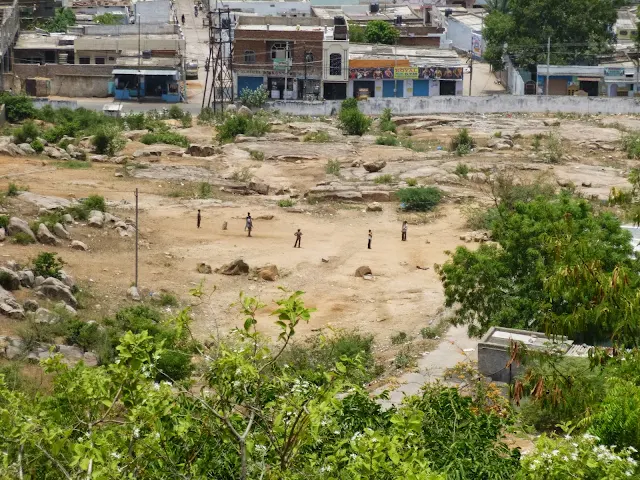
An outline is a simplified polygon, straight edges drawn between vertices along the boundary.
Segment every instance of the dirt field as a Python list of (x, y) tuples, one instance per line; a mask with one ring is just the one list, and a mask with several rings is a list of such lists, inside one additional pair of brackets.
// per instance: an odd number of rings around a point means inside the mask
[[(85, 169), (69, 169), (43, 158), (0, 157), (0, 189), (5, 190), (9, 181), (28, 187), (31, 192), (71, 199), (98, 193), (114, 204), (108, 211), (123, 218), (134, 218), (134, 189), (140, 188), (140, 285), (146, 294), (163, 290), (174, 293), (186, 304), (194, 302), (187, 292), (203, 280), (210, 298), (194, 307), (194, 333), (201, 338), (242, 324), (237, 308), (232, 306), (241, 290), (269, 304), (260, 319), (260, 328), (269, 335), (275, 332), (267, 314), (274, 309), (271, 300), (281, 295), (277, 286), (305, 291), (307, 304), (317, 309), (309, 325), (299, 328), (301, 335), (326, 326), (354, 328), (373, 333), (381, 349), (390, 344), (390, 335), (400, 330), (414, 336), (443, 309), (443, 290), (432, 265), (446, 261), (446, 251), (464, 243), (459, 236), (469, 231), (464, 213), (469, 203), (488, 200), (486, 185), (452, 174), (461, 161), (477, 172), (512, 170), (524, 178), (546, 173), (560, 182), (572, 181), (588, 195), (605, 199), (612, 186), (626, 186), (625, 173), (629, 165), (619, 147), (620, 131), (588, 120), (563, 121), (559, 126), (545, 127), (542, 118), (463, 117), (428, 117), (448, 121), (413, 129), (412, 141), (426, 143), (425, 151), (375, 145), (373, 135), (360, 138), (340, 137), (334, 126), (316, 121), (307, 127), (328, 130), (334, 140), (325, 144), (304, 143), (281, 135), (280, 139), (229, 144), (215, 157), (163, 156), (149, 165), (147, 156), (137, 159), (145, 168), (135, 168), (121, 178), (114, 176), (125, 169), (119, 165), (96, 163)], [(443, 205), (426, 217), (427, 223), (410, 224), (407, 243), (400, 240), (402, 215), (396, 202), (383, 203), (383, 212), (365, 212), (366, 204), (323, 203), (312, 205), (299, 197), (297, 213), (278, 207), (277, 201), (287, 196), (231, 195), (213, 187), (213, 199), (182, 198), (195, 182), (228, 177), (244, 167), (256, 178), (273, 186), (293, 188), (300, 196), (319, 182), (337, 179), (324, 173), (328, 159), (338, 159), (342, 164), (342, 184), (372, 183), (375, 174), (368, 174), (360, 167), (350, 167), (354, 160), (367, 161), (376, 158), (388, 161), (384, 171), (402, 179), (416, 177), (424, 184), (438, 184), (449, 196)], [(85, 318), (101, 318), (128, 302), (124, 295), (134, 278), (134, 239), (121, 237), (113, 230), (71, 226), (71, 236), (88, 244), (90, 252), (71, 251), (65, 243), (57, 247), (19, 246), (6, 241), (0, 245), (1, 257), (25, 262), (44, 249), (59, 252), (69, 270), (91, 294)], [(482, 146), (500, 129), (503, 135), (518, 133), (517, 148), (504, 151), (493, 150), (458, 158), (441, 149), (460, 126), (467, 125)], [(215, 268), (238, 258), (244, 259), (251, 267), (276, 264), (282, 276), (277, 282), (256, 281), (246, 276), (200, 275), (195, 269), (200, 261)], [(560, 165), (545, 164), (530, 148), (533, 135), (554, 130), (564, 139), (566, 158)], [(30, 221), (36, 217), (37, 207), (10, 198), (3, 208)], [(211, 128), (202, 126), (182, 131), (193, 141), (205, 142), (213, 133)], [(273, 130), (300, 135), (305, 124), (280, 122)], [(367, 264), (375, 275), (371, 282), (354, 276), (355, 269)], [(248, 239), (243, 228), (247, 211), (254, 217), (253, 237)], [(0, 334), (12, 333), (17, 323), (0, 319)], [(303, 231), (302, 249), (293, 249), (294, 233), (299, 228)], [(265, 155), (264, 162), (251, 159), (250, 150), (261, 150)], [(130, 154), (143, 145), (131, 141), (124, 152)], [(202, 229), (196, 229), (196, 209), (202, 209)], [(597, 120), (638, 123), (633, 117)], [(373, 249), (366, 248), (368, 230), (373, 229)]]

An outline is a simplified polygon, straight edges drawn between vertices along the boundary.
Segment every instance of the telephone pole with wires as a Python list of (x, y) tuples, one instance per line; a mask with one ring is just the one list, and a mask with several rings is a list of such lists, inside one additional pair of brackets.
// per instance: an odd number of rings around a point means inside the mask
[(209, 24), (209, 56), (205, 63), (206, 76), (202, 107), (209, 106), (216, 112), (223, 112), (225, 103), (230, 103), (234, 102), (233, 81), (233, 29), (230, 8), (219, 8), (207, 13)]

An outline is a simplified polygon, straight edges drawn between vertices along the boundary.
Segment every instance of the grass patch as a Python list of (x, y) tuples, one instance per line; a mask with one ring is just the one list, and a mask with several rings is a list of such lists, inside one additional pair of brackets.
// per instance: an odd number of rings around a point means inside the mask
[(161, 306), (166, 307), (178, 307), (179, 303), (178, 299), (174, 294), (167, 292), (161, 292), (158, 298), (156, 298), (153, 300)]
[(253, 160), (262, 161), (264, 161), (265, 156), (264, 152), (257, 150), (250, 150), (249, 152), (250, 156)]
[(464, 163), (458, 163), (454, 171), (454, 173), (458, 176), (466, 179), (470, 171), (470, 169), (468, 165)]
[(295, 205), (295, 201), (291, 199), (282, 199), (277, 202), (278, 206), (284, 208), (292, 207)]
[(144, 135), (140, 138), (140, 142), (147, 145), (156, 144), (167, 144), (174, 145), (186, 148), (189, 146), (189, 141), (185, 136), (175, 132), (149, 132)]
[(410, 340), (410, 339), (406, 332), (402, 331), (399, 332), (391, 336), (391, 341), (392, 345), (399, 345), (405, 343)]
[(321, 130), (316, 132), (310, 132), (304, 135), (303, 140), (304, 142), (321, 143), (326, 143), (330, 141), (330, 135), (325, 131)]
[(388, 133), (387, 134), (381, 135), (376, 138), (375, 143), (378, 145), (393, 146), (397, 146), (401, 143), (400, 142), (397, 137)]
[(379, 184), (390, 184), (394, 182), (394, 176), (390, 174), (385, 174), (377, 176), (374, 180), (374, 183)]
[(413, 188), (406, 188), (398, 190), (396, 194), (402, 206), (405, 211), (418, 211), (423, 212), (432, 210), (439, 204), (442, 198), (442, 191), (435, 187), (415, 187)]
[(253, 175), (250, 168), (248, 167), (243, 167), (240, 169), (238, 169), (233, 172), (230, 179), (240, 182), (250, 182), (253, 177)]
[(470, 153), (472, 148), (474, 148), (476, 144), (475, 140), (470, 136), (468, 129), (464, 128), (459, 129), (458, 133), (451, 139), (449, 148), (451, 152), (455, 152), (457, 156), (461, 156)]
[(9, 216), (5, 215), (0, 215), (0, 228), (4, 228), (6, 230), (9, 224), (10, 219)]
[(56, 166), (60, 168), (73, 169), (88, 169), (92, 167), (92, 163), (89, 161), (69, 160), (64, 161), (56, 162)]
[(9, 196), (16, 196), (20, 193), (20, 189), (16, 183), (10, 182), (8, 186), (6, 195)]
[(401, 369), (409, 367), (413, 362), (413, 357), (410, 350), (409, 346), (405, 346), (397, 353), (394, 359), (394, 365), (397, 369)]
[(419, 181), (415, 178), (407, 178), (406, 181), (407, 185), (411, 187), (413, 187), (417, 186), (418, 182)]
[(547, 137), (546, 142), (546, 152), (545, 157), (548, 163), (559, 163), (562, 159), (564, 154), (564, 150), (561, 137), (554, 133), (550, 132)]
[(200, 184), (199, 182), (197, 189), (198, 193), (198, 197), (203, 199), (210, 198), (212, 195), (212, 189), (211, 185), (207, 182), (201, 182)]
[(29, 235), (23, 232), (18, 232), (11, 237), (13, 242), (13, 243), (21, 245), (28, 245), (36, 242), (35, 241), (30, 235)]
[(327, 174), (330, 174), (338, 176), (340, 175), (341, 166), (340, 162), (336, 159), (328, 160), (325, 170)]
[(243, 134), (248, 136), (261, 137), (270, 130), (270, 125), (266, 119), (258, 115), (248, 118), (243, 116), (233, 115), (229, 115), (222, 123), (217, 126), (217, 139), (221, 142), (225, 143), (233, 141), (237, 135)]
[(622, 142), (623, 148), (627, 154), (627, 157), (631, 159), (640, 159), (640, 132), (631, 132), (623, 136)]
[(391, 132), (395, 133), (397, 129), (396, 124), (392, 120), (392, 114), (391, 109), (385, 108), (380, 118), (380, 124), (379, 128), (381, 132)]

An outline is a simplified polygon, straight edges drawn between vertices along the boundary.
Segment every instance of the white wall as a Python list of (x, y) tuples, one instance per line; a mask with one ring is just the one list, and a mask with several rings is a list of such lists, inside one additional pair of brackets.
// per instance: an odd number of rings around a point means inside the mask
[[(640, 114), (640, 99), (623, 97), (616, 98), (600, 97), (554, 96), (527, 96), (494, 95), (490, 96), (442, 96), (395, 98), (375, 97), (359, 103), (361, 109), (365, 114), (379, 115), (384, 108), (391, 108), (393, 113), (406, 115), (419, 114), (452, 113), (538, 113), (555, 112), (589, 114)], [(340, 101), (299, 102), (287, 102), (277, 101), (268, 103), (268, 108), (277, 109), (284, 113), (300, 115), (329, 115), (340, 108)]]
[(134, 13), (137, 21), (137, 15), (141, 15), (141, 24), (165, 24), (169, 23), (171, 9), (169, 0), (155, 0), (151, 1), (138, 1), (134, 6)]
[(234, 10), (261, 15), (269, 15), (273, 16), (288, 15), (294, 15), (309, 17), (311, 16), (311, 3), (307, 2), (288, 1), (282, 2), (271, 2), (263, 0), (257, 0), (255, 1), (223, 1), (222, 5)]
[[(322, 78), (326, 81), (348, 81), (349, 77), (349, 42), (345, 41), (323, 41), (323, 73)], [(335, 76), (329, 74), (330, 70), (330, 55), (335, 53), (342, 54), (342, 64), (341, 75)]]
[[(472, 34), (474, 33), (481, 36), (481, 30), (475, 30), (469, 26), (455, 19), (455, 17), (451, 16), (447, 19), (446, 30), (446, 38), (451, 41), (451, 45), (455, 48), (466, 52), (472, 50)], [(485, 47), (484, 38), (481, 43), (482, 46), (482, 50), (484, 53)]]

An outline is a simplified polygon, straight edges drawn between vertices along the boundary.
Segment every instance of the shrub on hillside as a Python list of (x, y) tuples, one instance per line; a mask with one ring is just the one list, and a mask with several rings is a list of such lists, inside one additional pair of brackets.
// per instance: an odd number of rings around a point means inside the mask
[(59, 258), (58, 258), (56, 253), (48, 252), (41, 252), (33, 261), (33, 271), (36, 276), (60, 278), (60, 273), (65, 263)]
[(98, 210), (102, 212), (106, 212), (106, 204), (105, 200), (103, 196), (94, 194), (88, 197), (81, 202), (86, 209), (90, 211), (93, 210)]
[(36, 115), (36, 110), (31, 99), (24, 95), (12, 95), (7, 92), (0, 94), (0, 104), (5, 104), (5, 111), (6, 119), (11, 123), (16, 123), (28, 119), (34, 118)]
[(34, 150), (37, 153), (42, 153), (44, 149), (44, 145), (43, 144), (39, 139), (34, 139), (30, 144), (30, 145)]
[(179, 146), (186, 148), (189, 146), (189, 142), (185, 136), (178, 133), (172, 132), (149, 132), (144, 135), (140, 138), (140, 142), (148, 145), (161, 143), (162, 144), (169, 144)]
[(391, 109), (385, 108), (380, 118), (380, 132), (396, 132), (397, 128), (395, 123), (391, 120), (392, 116)]
[(263, 135), (270, 130), (270, 125), (266, 119), (258, 115), (249, 118), (237, 115), (231, 115), (226, 118), (222, 124), (218, 125), (217, 130), (217, 139), (222, 142), (228, 142), (233, 141), (237, 135), (242, 134), (259, 137)]
[(407, 211), (429, 211), (436, 207), (440, 202), (442, 198), (442, 191), (435, 187), (417, 187), (413, 188), (407, 188), (401, 189), (396, 192), (397, 197), (403, 206), (403, 209)]
[(451, 140), (450, 145), (450, 151), (454, 152), (459, 156), (470, 153), (471, 149), (475, 147), (476, 144), (474, 139), (470, 135), (468, 129), (462, 127), (458, 132)]
[(13, 135), (16, 144), (31, 142), (40, 136), (41, 132), (37, 125), (31, 120), (28, 120), (20, 127), (14, 130)]
[(120, 128), (114, 126), (104, 126), (92, 137), (92, 143), (98, 154), (114, 155), (125, 146), (126, 140), (122, 137)]
[(360, 112), (358, 108), (357, 99), (351, 98), (343, 101), (339, 115), (339, 126), (343, 132), (348, 135), (356, 135), (361, 136), (368, 131), (371, 125), (372, 121), (369, 117)]

